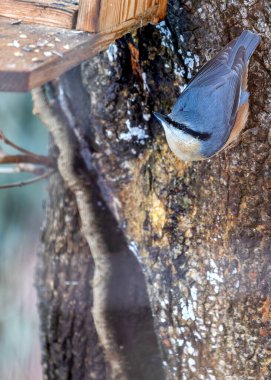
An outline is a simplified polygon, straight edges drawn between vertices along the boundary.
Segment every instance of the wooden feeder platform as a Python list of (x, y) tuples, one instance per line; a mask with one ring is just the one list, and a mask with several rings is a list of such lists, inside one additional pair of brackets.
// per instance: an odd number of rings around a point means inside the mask
[(0, 91), (28, 91), (57, 77), (66, 71), (102, 51), (106, 49), (110, 44), (123, 35), (151, 22), (156, 23), (165, 17), (167, 0), (82, 0), (78, 1), (72, 0), (41, 0), (37, 1), (31, 0), (6, 0), (0, 3)]

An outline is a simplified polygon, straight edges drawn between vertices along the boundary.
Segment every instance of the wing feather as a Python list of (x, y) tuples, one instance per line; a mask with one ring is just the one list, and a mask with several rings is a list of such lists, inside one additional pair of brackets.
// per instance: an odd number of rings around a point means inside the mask
[(188, 89), (191, 85), (195, 85), (200, 83), (205, 76), (213, 75), (211, 74), (215, 71), (218, 75), (220, 71), (221, 72), (223, 73), (225, 69), (233, 48), (237, 40), (233, 40), (212, 59), (205, 64), (195, 75), (189, 83), (187, 87)]
[(236, 119), (240, 101), (241, 90), (243, 75), (246, 69), (245, 54), (245, 47), (240, 47), (237, 52), (231, 69), (231, 74), (229, 78), (229, 85), (224, 90), (224, 94), (226, 91), (226, 97), (225, 101), (229, 106), (226, 108), (227, 110), (225, 117), (225, 121), (227, 126), (225, 136), (226, 139), (225, 144), (228, 139)]
[(230, 68), (233, 66), (236, 56), (240, 48), (245, 48), (244, 62), (247, 64), (252, 54), (258, 45), (260, 41), (260, 37), (256, 34), (250, 31), (245, 30), (239, 37), (233, 40), (227, 45), (212, 59), (205, 64), (192, 79), (189, 83), (187, 89), (191, 86), (198, 85), (205, 85), (206, 77), (203, 83), (203, 78), (210, 75), (216, 74), (217, 75), (221, 73), (220, 68), (223, 72), (223, 69)]

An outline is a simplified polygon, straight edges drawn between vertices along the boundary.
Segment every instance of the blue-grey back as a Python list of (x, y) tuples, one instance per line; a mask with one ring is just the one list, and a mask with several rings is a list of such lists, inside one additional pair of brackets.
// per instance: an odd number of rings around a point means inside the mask
[(187, 124), (190, 128), (198, 131), (202, 133), (211, 133), (211, 138), (203, 144), (206, 150), (215, 152), (221, 148), (226, 142), (229, 137), (235, 122), (241, 97), (243, 77), (247, 67), (248, 61), (260, 41), (260, 37), (249, 31), (244, 31), (237, 39), (232, 41), (215, 57), (206, 64), (195, 76), (191, 81), (172, 109), (170, 116), (174, 121)]

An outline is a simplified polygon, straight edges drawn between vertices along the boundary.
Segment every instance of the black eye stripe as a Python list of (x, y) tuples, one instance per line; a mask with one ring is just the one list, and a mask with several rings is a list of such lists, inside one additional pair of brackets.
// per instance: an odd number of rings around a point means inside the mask
[(200, 140), (206, 141), (207, 140), (211, 137), (211, 134), (207, 133), (203, 133), (197, 132), (189, 128), (185, 125), (174, 121), (167, 116), (164, 117), (164, 118), (167, 123), (173, 125), (175, 128), (180, 130)]

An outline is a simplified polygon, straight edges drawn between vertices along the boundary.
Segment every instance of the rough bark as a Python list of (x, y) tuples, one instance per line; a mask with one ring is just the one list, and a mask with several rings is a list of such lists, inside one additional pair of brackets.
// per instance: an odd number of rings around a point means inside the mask
[[(166, 22), (157, 26), (148, 26), (121, 39), (106, 52), (83, 64), (80, 79), (78, 67), (47, 88), (47, 96), (41, 93), (45, 107), (38, 110), (52, 132), (59, 154), (59, 168), (66, 185), (59, 179), (51, 181), (51, 189), (43, 235), (37, 282), (39, 292), (44, 364), (47, 379), (193, 379), (262, 380), (271, 378), (270, 331), (271, 282), (270, 233), (270, 91), (270, 10), (264, 1), (184, 1), (170, 0)], [(151, 117), (152, 110), (168, 113), (183, 86), (202, 64), (245, 28), (254, 30), (262, 36), (262, 43), (252, 58), (249, 71), (250, 113), (247, 129), (236, 146), (208, 161), (185, 164), (173, 157), (167, 146), (163, 132)], [(104, 299), (99, 314), (95, 314), (95, 292), (102, 285), (92, 281), (94, 272), (100, 270)], [(97, 234), (107, 241), (102, 249), (92, 246)], [(68, 137), (69, 149), (63, 138), (57, 137), (56, 129)], [(88, 236), (98, 220), (99, 226), (94, 236)], [(105, 267), (98, 265), (104, 256), (108, 261)], [(120, 365), (121, 371), (113, 371), (116, 360)], [(99, 327), (100, 314), (105, 322)], [(67, 165), (73, 177), (67, 176)], [(82, 193), (86, 203), (80, 203)], [(110, 338), (109, 344), (102, 334)], [(98, 202), (102, 207), (93, 207)]]

